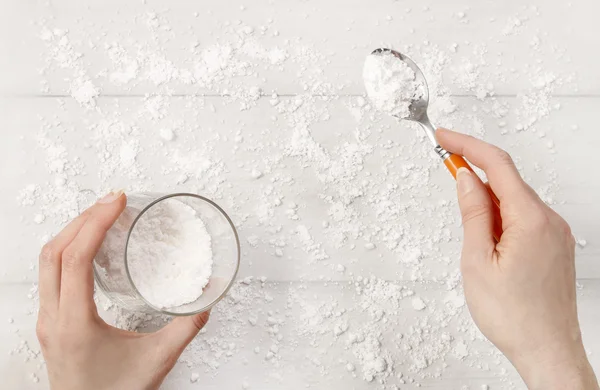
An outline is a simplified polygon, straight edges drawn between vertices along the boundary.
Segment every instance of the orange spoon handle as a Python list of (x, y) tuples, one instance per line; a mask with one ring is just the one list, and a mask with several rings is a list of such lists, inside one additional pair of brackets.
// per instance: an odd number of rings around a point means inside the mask
[[(499, 200), (490, 187), (488, 183), (485, 183), (488, 192), (492, 200), (493, 204), (493, 214), (494, 218), (493, 225), (493, 230), (494, 238), (498, 243), (502, 234), (502, 223), (500, 211), (500, 202)], [(455, 154), (450, 154), (444, 161), (445, 165), (455, 179), (457, 174), (458, 169), (462, 167), (466, 168), (474, 173), (472, 168), (463, 157)]]

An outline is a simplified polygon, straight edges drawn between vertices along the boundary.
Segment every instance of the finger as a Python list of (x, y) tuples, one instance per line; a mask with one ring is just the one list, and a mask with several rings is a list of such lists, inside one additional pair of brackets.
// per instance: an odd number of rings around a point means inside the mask
[(452, 153), (456, 153), (465, 157), (476, 166), (484, 170), (489, 181), (491, 188), (498, 197), (501, 203), (506, 200), (510, 200), (513, 203), (518, 203), (523, 199), (523, 195), (531, 195), (532, 190), (528, 186), (521, 177), (509, 154), (497, 147), (470, 136), (445, 129), (438, 129), (436, 132), (436, 137), (442, 147)]
[(477, 176), (466, 168), (460, 168), (457, 173), (457, 191), (464, 232), (463, 249), (463, 257), (462, 255), (463, 266), (476, 265), (471, 262), (478, 262), (483, 258), (490, 258), (495, 247), (493, 235), (493, 227), (494, 219), (492, 201), (487, 191), (485, 186)]
[(153, 336), (159, 339), (158, 343), (162, 349), (161, 355), (167, 355), (173, 358), (168, 361), (175, 361), (187, 346), (207, 323), (210, 316), (210, 310), (196, 315), (183, 317), (178, 317), (174, 319), (166, 326)]
[(126, 197), (121, 190), (109, 194), (95, 204), (90, 210), (88, 217), (76, 236), (63, 252), (62, 261), (60, 303), (60, 309), (75, 313), (86, 313), (95, 307), (93, 300), (94, 283), (93, 278), (92, 263), (105, 237), (106, 233), (117, 219), (126, 206)]
[(89, 208), (72, 221), (57, 234), (52, 240), (45, 244), (41, 251), (39, 259), (39, 292), (40, 310), (49, 313), (53, 313), (57, 311), (59, 303), (61, 279), (61, 260), (63, 251), (73, 240), (83, 225), (89, 215)]

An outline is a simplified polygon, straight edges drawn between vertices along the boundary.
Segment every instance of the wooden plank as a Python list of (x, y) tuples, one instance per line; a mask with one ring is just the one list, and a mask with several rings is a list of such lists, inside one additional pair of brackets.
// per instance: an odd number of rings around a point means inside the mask
[[(252, 388), (269, 389), (291, 388), (298, 389), (305, 387), (365, 389), (371, 386), (361, 378), (361, 365), (347, 345), (344, 336), (335, 339), (330, 331), (322, 334), (320, 325), (306, 325), (308, 312), (323, 303), (323, 297), (348, 311), (343, 317), (350, 325), (350, 333), (372, 320), (357, 307), (361, 298), (354, 289), (331, 283), (313, 283), (305, 285), (266, 282), (259, 294), (273, 296), (272, 302), (261, 299), (240, 303), (235, 308), (228, 302), (220, 303), (214, 311), (206, 333), (197, 337), (199, 341), (218, 337), (222, 343), (234, 343), (235, 352), (231, 358), (217, 357), (214, 352), (204, 351), (206, 361), (221, 364), (217, 371), (184, 354), (184, 358), (191, 366), (182, 361), (176, 367), (165, 383), (164, 389), (195, 389), (198, 383), (191, 383), (189, 379), (192, 372), (200, 373), (199, 381), (205, 389), (239, 388), (246, 381)], [(0, 372), (8, 388), (31, 389), (45, 388), (45, 367), (40, 357), (35, 355), (39, 350), (35, 337), (35, 302), (27, 298), (30, 288), (28, 284), (2, 284), (0, 288), (0, 303), (4, 309), (4, 318), (0, 323), (0, 344), (15, 350), (12, 354), (0, 353)], [(406, 381), (411, 378), (420, 383), (422, 388), (441, 389), (459, 389), (466, 384), (475, 389), (486, 383), (493, 389), (525, 389), (514, 370), (503, 358), (499, 358), (490, 345), (476, 341), (469, 341), (468, 356), (463, 360), (456, 359), (450, 351), (444, 360), (448, 365), (439, 377), (428, 377), (441, 362), (435, 361), (431, 368), (418, 373), (410, 370), (411, 352), (400, 352), (395, 348), (402, 348), (391, 341), (381, 347), (392, 355), (395, 374), (402, 372)], [(600, 347), (600, 339), (595, 331), (600, 315), (597, 303), (600, 298), (600, 281), (586, 281), (579, 293), (579, 314), (585, 342), (592, 364), (598, 373), (600, 361), (597, 352)], [(410, 306), (410, 300), (402, 300), (399, 314), (386, 313), (395, 334), (405, 334), (405, 339), (410, 337), (410, 328), (430, 314), (414, 311)], [(262, 326), (268, 314), (283, 320), (279, 333), (283, 338), (279, 345), (279, 355), (276, 361), (265, 360), (264, 355), (274, 342)], [(458, 340), (470, 339), (470, 327), (459, 321), (460, 326), (451, 325), (443, 329)], [(416, 287), (417, 293), (425, 299), (435, 299), (445, 293), (435, 286), (425, 287)], [(256, 315), (260, 322), (256, 327), (240, 324), (249, 315)], [(423, 333), (423, 343), (434, 343), (439, 333)], [(356, 377), (345, 369), (346, 362), (351, 362), (357, 366)], [(225, 320), (226, 313), (239, 312), (240, 318)], [(399, 383), (392, 377), (387, 379), (388, 384)], [(113, 314), (102, 310), (102, 314), (106, 319)], [(33, 374), (40, 379), (42, 383), (33, 383)], [(468, 314), (466, 308), (458, 318), (465, 318)], [(257, 355), (253, 350), (257, 347), (261, 350)], [(27, 347), (22, 347), (22, 341), (27, 341)], [(408, 383), (405, 388), (413, 389)]]
[[(315, 81), (332, 83), (340, 93), (363, 94), (361, 72), (364, 56), (376, 47), (390, 45), (411, 55), (432, 74), (427, 68), (440, 61), (431, 54), (426, 60), (420, 53), (428, 51), (439, 52), (448, 57), (444, 81), (454, 94), (473, 94), (464, 79), (479, 73), (478, 85), (493, 84), (497, 94), (516, 94), (531, 87), (532, 80), (547, 72), (566, 80), (574, 76), (574, 82), (567, 81), (555, 89), (556, 94), (600, 94), (600, 82), (595, 76), (600, 64), (600, 57), (590, 54), (590, 49), (600, 45), (600, 32), (594, 18), (600, 10), (599, 2), (592, 0), (579, 0), (563, 3), (551, 3), (541, 0), (524, 3), (518, 0), (500, 2), (461, 0), (416, 5), (405, 1), (385, 2), (373, 7), (369, 1), (349, 0), (276, 2), (268, 0), (259, 0), (243, 6), (238, 2), (215, 0), (201, 2), (152, 0), (136, 3), (107, 0), (88, 1), (54, 0), (50, 2), (13, 0), (6, 4), (7, 12), (3, 12), (1, 45), (9, 54), (0, 61), (0, 94), (69, 94), (71, 80), (81, 71), (85, 72), (105, 94), (137, 94), (152, 93), (159, 89), (180, 93), (223, 93), (223, 85), (205, 88), (176, 81), (157, 86), (145, 72), (152, 72), (163, 57), (179, 70), (192, 70), (200, 58), (201, 51), (217, 43), (234, 45), (255, 39), (266, 50), (277, 48), (293, 53), (300, 48), (308, 48), (318, 54), (310, 58), (294, 55), (280, 66), (274, 66), (264, 60), (250, 59), (252, 75), (231, 79), (232, 85), (259, 86), (269, 95), (273, 89), (281, 94), (302, 92), (305, 84), (312, 85)], [(141, 64), (139, 85), (114, 86), (108, 76), (118, 68), (109, 57), (109, 45), (123, 46), (130, 57), (137, 57), (139, 45), (159, 56)], [(57, 48), (58, 37), (49, 47), (40, 37), (43, 31), (65, 31), (74, 52), (82, 54), (77, 66), (55, 69), (63, 60), (42, 75), (46, 57)], [(48, 80), (48, 92), (39, 90), (41, 80)], [(243, 55), (233, 54), (238, 59), (249, 59)], [(449, 47), (458, 44), (456, 54)], [(465, 63), (472, 63), (475, 67), (467, 69)], [(190, 50), (198, 42), (197, 50)]]
[[(164, 104), (164, 118), (155, 121), (148, 114), (144, 98), (101, 98), (97, 110), (85, 110), (70, 99), (3, 99), (0, 127), (8, 130), (0, 146), (1, 166), (10, 168), (0, 171), (4, 190), (0, 196), (0, 213), (4, 219), (0, 232), (7, 253), (0, 276), (0, 281), (36, 280), (35, 266), (41, 239), (55, 232), (79, 206), (64, 194), (59, 195), (60, 203), (49, 200), (18, 208), (18, 194), (30, 184), (37, 183), (43, 193), (51, 196), (57, 189), (54, 182), (58, 174), (49, 172), (48, 151), (39, 145), (38, 132), (43, 128), (49, 130), (46, 139), (65, 148), (66, 160), (81, 163), (79, 173), (70, 180), (81, 190), (91, 189), (93, 193), (84, 192), (84, 200), (114, 188), (199, 192), (215, 199), (232, 215), (241, 235), (243, 251), (242, 275), (265, 276), (273, 280), (312, 280), (321, 277), (344, 281), (358, 274), (401, 280), (410, 278), (412, 266), (402, 265), (403, 252), (390, 251), (382, 237), (375, 236), (376, 251), (365, 250), (366, 237), (353, 238), (349, 232), (347, 242), (339, 246), (335, 240), (344, 223), (330, 216), (332, 203), (324, 198), (341, 199), (345, 188), (367, 180), (372, 186), (364, 196), (353, 201), (365, 234), (380, 226), (389, 228), (391, 222), (382, 220), (387, 214), (377, 215), (377, 193), (396, 183), (400, 186), (388, 196), (394, 206), (403, 205), (408, 208), (392, 218), (405, 228), (410, 247), (422, 247), (424, 267), (422, 277), (426, 280), (457, 269), (461, 232), (452, 181), (411, 126), (397, 124), (384, 118), (375, 122), (357, 123), (347, 107), (345, 99), (329, 103), (315, 102), (314, 107), (325, 107), (331, 119), (311, 126), (312, 136), (330, 156), (326, 160), (312, 162), (301, 155), (291, 156), (287, 152), (294, 132), (265, 98), (252, 110), (240, 111), (238, 105), (215, 98), (194, 101), (189, 98), (168, 98)], [(532, 131), (518, 132), (514, 130), (516, 118), (511, 114), (505, 119), (510, 133), (502, 136), (496, 119), (488, 114), (444, 117), (436, 122), (459, 129), (473, 129), (476, 124), (486, 131), (484, 138), (509, 150), (529, 182), (554, 200), (554, 206), (570, 222), (577, 237), (587, 240), (587, 246), (578, 249), (578, 278), (600, 278), (599, 253), (597, 238), (600, 188), (597, 181), (589, 180), (589, 167), (600, 163), (595, 147), (600, 140), (600, 133), (595, 131), (597, 99), (567, 99), (556, 99), (562, 107), (539, 123), (538, 129), (547, 129), (544, 139)], [(139, 129), (140, 148), (136, 164), (146, 176), (129, 176), (130, 168), (118, 167), (104, 182), (98, 177), (105, 149), (96, 149), (94, 138), (107, 122)], [(345, 184), (324, 180), (330, 172), (327, 164), (341, 164), (346, 160), (342, 143), (356, 144), (356, 129), (364, 135), (371, 133), (361, 144), (375, 147), (374, 153), (365, 156), (362, 169)], [(198, 176), (194, 166), (185, 168), (172, 157), (178, 154), (190, 158), (193, 163), (218, 162), (219, 171)], [(300, 226), (306, 227), (317, 245), (321, 245), (330, 258), (319, 262), (298, 233)], [(469, 98), (455, 99), (462, 113), (481, 110), (491, 103)], [(430, 239), (441, 231), (436, 220), (443, 221), (451, 239), (435, 243)], [(406, 178), (400, 177), (402, 166), (414, 162), (421, 164), (426, 171), (415, 170)], [(169, 143), (160, 138), (159, 129), (176, 128), (176, 139)], [(118, 137), (109, 143), (109, 151), (116, 157), (123, 141)], [(298, 221), (290, 219), (291, 204), (297, 204)], [(38, 212), (47, 216), (40, 226), (33, 221)], [(252, 179), (253, 168), (265, 173), (260, 179)], [(513, 99), (501, 99), (512, 108), (520, 104)], [(183, 171), (190, 175), (186, 182), (177, 184)], [(383, 174), (381, 162), (389, 162), (389, 174)], [(276, 196), (282, 198), (282, 207), (270, 204)], [(236, 134), (243, 134), (244, 142), (236, 143)], [(342, 274), (336, 270), (339, 263), (347, 269)], [(572, 129), (573, 118), (577, 118), (578, 129)], [(552, 149), (546, 146), (550, 139), (556, 144)], [(271, 119), (275, 114), (281, 118), (275, 122)], [(322, 228), (325, 220), (331, 228)]]

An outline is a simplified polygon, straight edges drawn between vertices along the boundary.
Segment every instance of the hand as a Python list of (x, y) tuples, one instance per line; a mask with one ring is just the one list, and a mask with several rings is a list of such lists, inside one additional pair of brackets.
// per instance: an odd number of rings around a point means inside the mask
[(509, 155), (501, 149), (468, 136), (441, 129), (436, 134), (441, 146), (451, 152), (465, 156), (468, 160), (485, 171), (492, 189), (500, 200), (503, 233), (498, 244), (494, 242), (492, 228), (492, 203), (483, 182), (465, 168), (460, 169), (457, 176), (457, 189), (464, 230), (464, 238), (461, 265), (466, 300), (473, 319), (484, 335), (502, 351), (517, 369), (530, 389), (598, 389), (597, 381), (584, 351), (577, 314), (574, 255), (574, 239), (568, 224), (539, 198), (535, 192), (521, 178)]
[(184, 349), (208, 320), (208, 313), (174, 319), (171, 323), (156, 333), (144, 334), (125, 331), (109, 326), (99, 316), (93, 299), (94, 285), (92, 262), (108, 230), (125, 208), (126, 197), (121, 191), (107, 195), (73, 221), (42, 249), (39, 265), (39, 284), (40, 306), (37, 327), (37, 334), (47, 366), (51, 389), (70, 390), (81, 389), (108, 390), (157, 389), (173, 366)]

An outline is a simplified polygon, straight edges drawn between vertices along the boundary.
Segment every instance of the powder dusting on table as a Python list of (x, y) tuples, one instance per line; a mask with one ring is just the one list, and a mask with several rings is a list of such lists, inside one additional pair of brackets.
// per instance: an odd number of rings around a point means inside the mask
[(152, 304), (162, 309), (171, 308), (192, 302), (199, 298), (208, 282), (212, 271), (213, 257), (211, 246), (211, 238), (204, 223), (193, 208), (179, 200), (171, 198), (161, 201), (149, 208), (138, 220), (132, 230), (127, 249), (127, 257), (131, 278), (141, 295)]
[[(347, 57), (367, 47), (327, 50), (323, 41), (295, 35), (278, 15), (253, 20), (252, 12), (230, 17), (201, 9), (181, 19), (172, 11), (155, 8), (149, 3), (136, 14), (113, 13), (113, 23), (91, 23), (82, 9), (82, 18), (73, 23), (57, 18), (40, 19), (42, 92), (68, 97), (44, 99), (39, 111), (39, 131), (32, 144), (22, 141), (41, 163), (27, 172), (46, 179), (25, 184), (17, 195), (28, 233), (43, 244), (94, 200), (111, 189), (126, 187), (128, 192), (153, 190), (200, 193), (226, 208), (241, 236), (243, 260), (239, 278), (226, 296), (212, 311), (209, 326), (185, 349), (176, 372), (187, 372), (187, 380), (218, 388), (231, 369), (244, 366), (261, 373), (261, 379), (234, 378), (238, 388), (284, 388), (293, 380), (298, 387), (334, 388), (342, 377), (349, 388), (414, 389), (452, 377), (451, 367), (494, 379), (493, 389), (514, 385), (506, 359), (484, 339), (468, 315), (460, 280), (460, 219), (451, 181), (437, 179), (442, 168), (421, 134), (412, 130), (410, 122), (392, 123), (382, 109), (364, 95), (359, 62), (348, 67)], [(430, 116), (439, 124), (479, 136), (493, 135), (502, 146), (529, 145), (528, 159), (513, 155), (524, 176), (550, 205), (563, 202), (554, 153), (560, 152), (540, 124), (560, 108), (551, 94), (570, 77), (553, 71), (552, 64), (538, 62), (545, 50), (554, 52), (553, 63), (569, 63), (564, 50), (537, 39), (527, 62), (512, 70), (494, 42), (521, 47), (522, 36), (510, 43), (497, 24), (497, 34), (452, 42), (434, 36), (422, 41), (423, 28), (410, 29), (398, 51), (409, 53), (422, 69), (430, 87)], [(98, 306), (107, 322), (124, 329), (145, 331), (165, 325), (167, 317), (124, 312), (97, 293)], [(374, 62), (376, 73), (368, 72), (373, 86), (404, 103), (396, 115), (407, 115), (407, 85), (415, 77), (405, 68), (396, 69), (404, 82), (389, 86), (382, 82), (391, 76)], [(424, 12), (433, 20), (454, 18), (458, 27), (472, 19), (464, 15), (441, 15), (432, 6), (378, 18), (374, 30)], [(44, 366), (38, 346), (23, 339), (10, 353), (37, 362), (36, 377), (44, 378)], [(10, 313), (11, 328), (30, 327), (37, 312), (37, 283), (26, 294), (32, 301), (26, 324), (20, 313)], [(522, 22), (509, 35), (515, 37), (527, 30), (527, 20), (538, 18), (539, 10), (525, 8), (513, 17)], [(519, 87), (517, 99), (496, 96), (513, 77), (531, 81)], [(195, 29), (206, 17), (216, 24), (209, 34)], [(347, 29), (352, 34), (364, 21), (357, 21)], [(594, 245), (581, 239), (579, 251)], [(35, 280), (36, 266), (25, 276)], [(306, 12), (309, 22), (317, 13)], [(34, 248), (26, 256), (36, 259)], [(395, 59), (392, 68), (404, 63)]]

